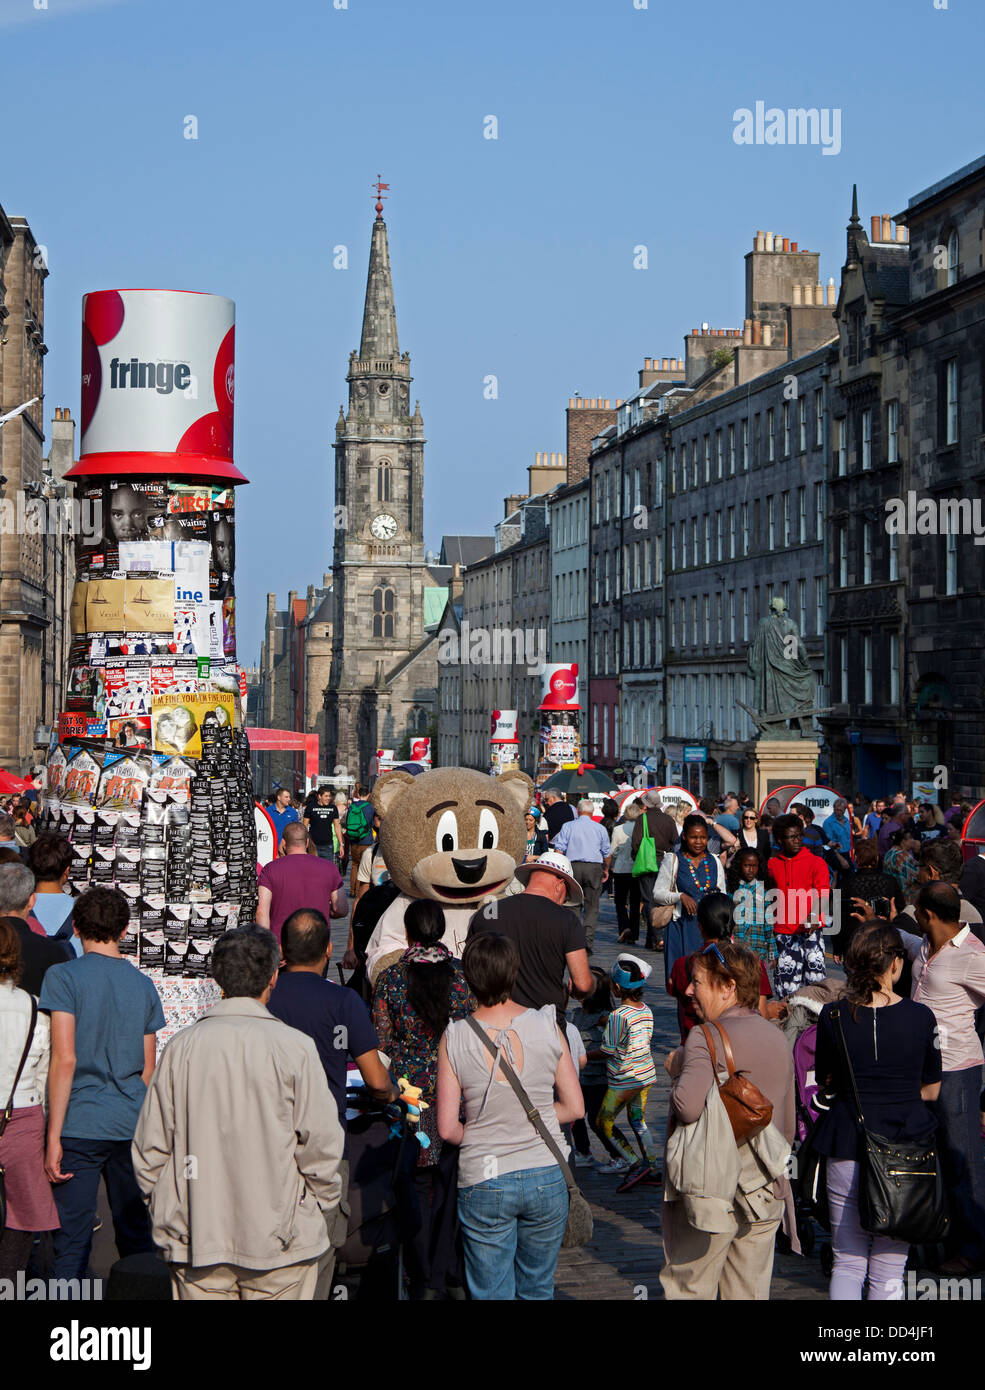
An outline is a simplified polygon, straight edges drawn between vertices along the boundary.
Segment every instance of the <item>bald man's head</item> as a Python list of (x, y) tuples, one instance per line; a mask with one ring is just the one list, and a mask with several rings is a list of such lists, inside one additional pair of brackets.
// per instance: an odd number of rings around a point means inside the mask
[(282, 840), (285, 854), (300, 852), (306, 852), (309, 838), (307, 828), (300, 822), (290, 822), (282, 833)]

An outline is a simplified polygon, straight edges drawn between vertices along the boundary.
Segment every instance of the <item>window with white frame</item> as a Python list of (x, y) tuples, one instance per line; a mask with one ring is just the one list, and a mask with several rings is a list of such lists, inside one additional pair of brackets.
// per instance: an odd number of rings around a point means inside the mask
[(959, 264), (959, 237), (956, 229), (952, 229), (947, 240), (947, 274), (946, 283), (948, 287), (954, 285), (958, 282)]
[(692, 487), (697, 488), (699, 481), (698, 446), (696, 438), (691, 441), (691, 467)]
[(826, 585), (824, 577), (818, 576), (814, 580), (815, 590), (815, 633), (819, 636), (823, 634), (824, 628), (826, 595), (825, 594)]
[(718, 429), (715, 434), (716, 479), (721, 479), (723, 475), (723, 442), (721, 429)]
[(945, 591), (946, 595), (956, 595), (958, 588), (958, 550), (957, 546), (958, 536), (951, 517), (949, 516), (946, 523), (946, 560)]
[(806, 397), (801, 396), (798, 401), (798, 451), (803, 454), (807, 449), (807, 402)]
[(652, 580), (651, 559), (651, 546), (649, 541), (641, 541), (643, 558), (643, 587), (647, 589), (651, 587)]
[(841, 477), (847, 474), (847, 419), (843, 417), (834, 421), (836, 464), (837, 476)]
[(957, 357), (947, 360), (945, 371), (946, 401), (945, 434), (945, 444), (950, 445), (958, 442), (959, 397), (958, 364)]
[(891, 532), (888, 538), (888, 563), (889, 571), (888, 576), (891, 581), (899, 579), (899, 535), (895, 532)]
[(815, 533), (815, 539), (823, 542), (824, 534), (824, 482), (815, 482), (814, 487)]
[(781, 496), (782, 518), (782, 542), (784, 546), (790, 546), (791, 540), (790, 495), (788, 491), (784, 491)]
[(895, 463), (899, 461), (898, 438), (899, 416), (899, 403), (896, 399), (887, 403), (886, 412), (887, 448), (887, 463)]
[(736, 640), (736, 595), (734, 589), (728, 593), (728, 638), (729, 642), (734, 644)]
[(872, 524), (866, 521), (863, 525), (863, 583), (872, 584)]
[(723, 560), (723, 521), (722, 513), (720, 510), (715, 512), (715, 550), (717, 562)]
[(669, 566), (670, 571), (673, 572), (677, 570), (677, 562), (676, 531), (672, 525), (669, 529), (670, 533), (669, 537), (670, 541)]
[(847, 526), (843, 524), (838, 527), (838, 565), (839, 587), (845, 588), (848, 583), (848, 539)]
[(704, 563), (707, 564), (711, 562), (711, 515), (706, 513), (703, 520), (703, 527), (704, 545), (703, 549)]
[(749, 467), (749, 420), (746, 418), (741, 421), (741, 449), (742, 471), (748, 471)]
[(731, 559), (735, 558), (736, 542), (736, 528), (735, 507), (729, 507), (727, 513), (728, 543), (728, 557)]
[(672, 601), (668, 606), (669, 629), (669, 641), (671, 649), (676, 649), (677, 644), (676, 635), (676, 608)]
[(720, 646), (724, 640), (724, 606), (723, 597), (720, 593), (715, 596), (714, 602), (715, 606), (715, 625), (716, 643)]
[(802, 486), (797, 489), (798, 513), (798, 537), (799, 543), (804, 544), (807, 540), (807, 492), (806, 487)]
[(847, 638), (843, 636), (839, 640), (839, 666), (840, 688), (840, 703), (848, 705), (849, 700), (848, 669), (848, 645)]
[(823, 389), (815, 389), (814, 394), (814, 442), (815, 448), (821, 448), (823, 444)]
[(671, 449), (669, 460), (669, 492), (671, 496), (675, 496), (677, 479), (676, 474), (678, 454), (678, 450), (676, 447)]
[(802, 578), (797, 581), (798, 607), (798, 620), (802, 635), (807, 629), (807, 583), (806, 579)]
[(688, 646), (686, 611), (686, 600), (682, 597), (679, 601), (680, 609), (680, 638), (681, 646), (684, 647)]
[(748, 589), (743, 588), (741, 591), (741, 607), (742, 641), (748, 641), (750, 636), (750, 622), (749, 593)]
[(704, 645), (709, 647), (711, 640), (710, 598), (706, 593), (703, 597), (702, 607), (703, 613), (703, 623)]
[(782, 457), (789, 457), (791, 450), (791, 410), (789, 401), (784, 401), (782, 408)]
[(632, 482), (630, 474), (627, 470), (623, 475), (623, 516), (627, 517), (631, 514), (632, 506)]
[(696, 595), (691, 596), (691, 618), (692, 646), (697, 647), (700, 641), (698, 623), (698, 599)]
[(736, 452), (735, 429), (734, 424), (729, 424), (728, 429), (728, 472), (729, 476), (734, 476), (736, 469)]
[(704, 483), (710, 482), (711, 476), (711, 437), (709, 433), (704, 436)]
[(894, 705), (900, 704), (900, 676), (899, 653), (899, 642), (896, 634), (891, 634), (889, 638), (890, 672), (890, 703)]
[(746, 557), (749, 553), (750, 536), (749, 517), (749, 503), (742, 503), (740, 512), (741, 518), (741, 554)]
[(662, 539), (659, 535), (654, 538), (654, 584), (661, 585), (664, 579)]
[(863, 636), (863, 672), (864, 684), (863, 705), (871, 705), (873, 701), (873, 642), (872, 635), (868, 633)]
[(769, 547), (772, 548), (776, 545), (776, 526), (775, 503), (775, 497), (771, 495), (767, 497), (767, 534)]
[(860, 421), (861, 431), (861, 467), (863, 471), (871, 469), (872, 465), (872, 408), (866, 408), (861, 413)]

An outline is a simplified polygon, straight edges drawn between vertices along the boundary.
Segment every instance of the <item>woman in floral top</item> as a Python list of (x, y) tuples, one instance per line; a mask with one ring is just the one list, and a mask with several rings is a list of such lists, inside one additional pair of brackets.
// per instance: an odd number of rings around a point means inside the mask
[(450, 1020), (465, 1018), (478, 1007), (457, 961), (440, 941), (445, 931), (444, 913), (438, 903), (427, 899), (411, 902), (404, 916), (409, 947), (400, 960), (379, 975), (371, 1012), (381, 1050), (391, 1058), (391, 1071), (420, 1089), (429, 1108), (421, 1111), (420, 1132), (430, 1140), (428, 1147), (420, 1146), (413, 1180), (421, 1217), (420, 1231), (405, 1245), (405, 1260), (411, 1283), (412, 1299), (464, 1297), (458, 1249), (457, 1194), (458, 1148), (443, 1144), (437, 1132), (436, 1092), (439, 1042)]

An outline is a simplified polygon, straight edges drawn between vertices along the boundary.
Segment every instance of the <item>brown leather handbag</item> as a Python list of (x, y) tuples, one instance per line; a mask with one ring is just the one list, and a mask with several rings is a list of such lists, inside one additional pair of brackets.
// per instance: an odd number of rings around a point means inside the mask
[[(729, 1118), (737, 1146), (745, 1143), (764, 1131), (772, 1121), (773, 1109), (772, 1103), (744, 1073), (736, 1070), (734, 1056), (727, 1033), (717, 1021), (714, 1026), (720, 1034), (729, 1078), (719, 1084), (719, 1094)], [(708, 1026), (702, 1025), (716, 1079), (718, 1075), (718, 1065), (714, 1042)]]

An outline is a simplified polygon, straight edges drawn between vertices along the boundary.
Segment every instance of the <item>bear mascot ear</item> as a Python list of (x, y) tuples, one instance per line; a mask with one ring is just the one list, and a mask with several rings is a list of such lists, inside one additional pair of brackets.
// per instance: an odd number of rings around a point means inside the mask
[(534, 787), (530, 778), (524, 773), (518, 770), (509, 770), (499, 775), (495, 780), (508, 799), (521, 814), (525, 815), (533, 803), (534, 795)]
[(397, 769), (384, 774), (377, 779), (369, 799), (374, 809), (382, 818), (387, 815), (397, 800), (408, 786), (413, 786), (415, 779), (413, 775), (403, 770)]

